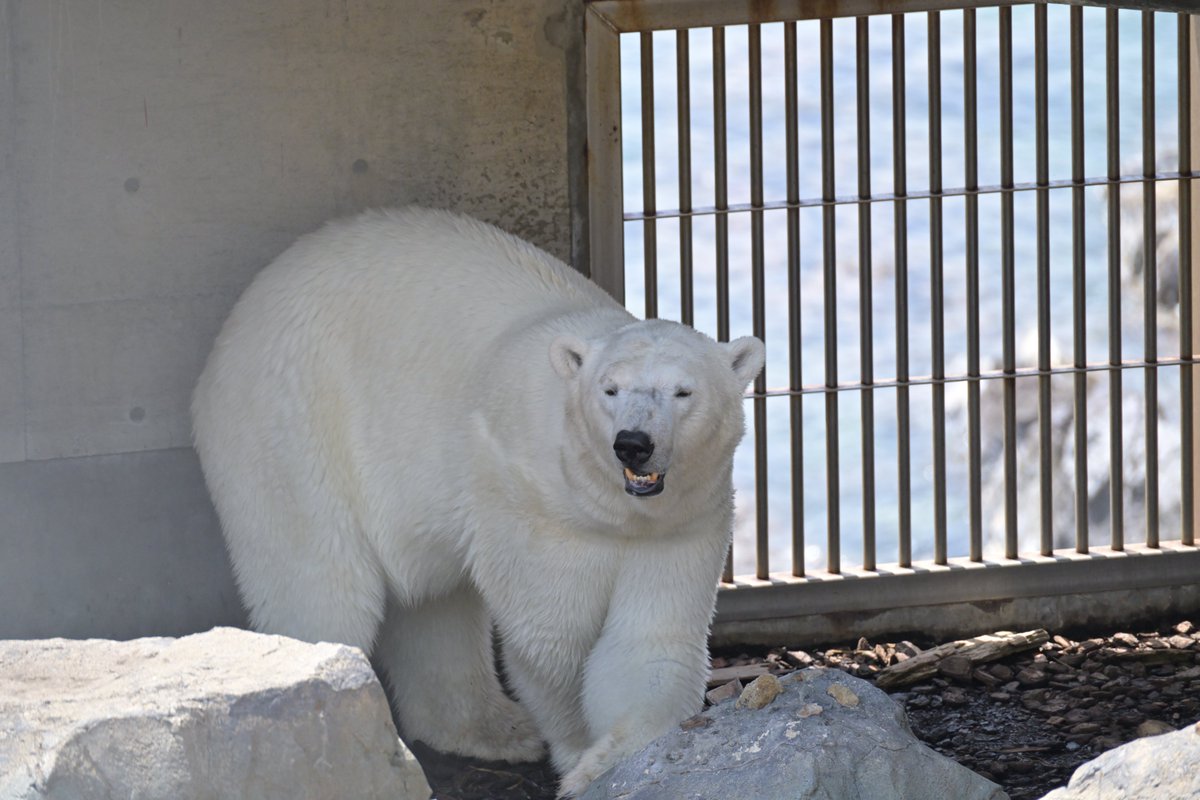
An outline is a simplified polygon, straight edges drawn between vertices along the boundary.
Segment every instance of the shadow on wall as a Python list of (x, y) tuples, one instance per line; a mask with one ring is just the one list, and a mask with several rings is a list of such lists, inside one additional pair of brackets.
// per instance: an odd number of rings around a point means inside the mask
[(177, 636), (221, 625), (244, 627), (246, 623), (213, 509), (202, 479), (198, 461), (191, 447), (150, 452), (0, 465), (0, 579), (4, 600), (0, 618), (0, 639), (57, 637), (130, 639), (146, 636)]

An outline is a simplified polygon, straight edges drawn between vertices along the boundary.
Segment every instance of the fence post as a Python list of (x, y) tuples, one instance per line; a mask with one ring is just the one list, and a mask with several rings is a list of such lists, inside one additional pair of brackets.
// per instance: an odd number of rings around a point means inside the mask
[(619, 33), (590, 8), (585, 8), (585, 52), (587, 127), (588, 224), (590, 277), (620, 303), (624, 303), (623, 194), (620, 120), (621, 102)]
[[(1190, 75), (1190, 124), (1192, 163), (1191, 168), (1195, 170), (1196, 156), (1200, 151), (1200, 16), (1192, 15), (1189, 19), (1189, 50), (1188, 67)], [(1189, 179), (1192, 197), (1190, 220), (1181, 220), (1181, 225), (1191, 225), (1191, 262), (1194, 276), (1195, 265), (1200, 263), (1200, 219), (1196, 195), (1196, 181)], [(1190, 346), (1187, 351), (1194, 356), (1200, 343), (1200, 316), (1194, 312), (1200, 308), (1200, 281), (1191, 280), (1191, 330), (1181, 332), (1181, 337), (1189, 337)], [(1191, 449), (1193, 454), (1200, 454), (1200, 405), (1193, 390), (1191, 409), (1182, 409), (1182, 414), (1191, 414)], [(1193, 497), (1191, 528), (1193, 535), (1200, 521), (1196, 500), (1200, 498), (1200, 473), (1193, 465), (1191, 487), (1182, 487), (1184, 492), (1190, 491)]]

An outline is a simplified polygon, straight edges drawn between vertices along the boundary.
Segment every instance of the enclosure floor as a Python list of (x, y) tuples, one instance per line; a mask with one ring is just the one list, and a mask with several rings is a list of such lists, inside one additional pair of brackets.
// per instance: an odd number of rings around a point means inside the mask
[[(1000, 784), (1013, 800), (1033, 800), (1066, 783), (1075, 768), (1106, 750), (1133, 739), (1149, 725), (1178, 728), (1200, 719), (1200, 621), (1160, 620), (1123, 631), (1051, 631), (1051, 640), (1039, 648), (992, 662), (964, 681), (941, 676), (891, 692), (905, 707), (914, 733), (936, 750)], [(433, 752), (418, 743), (413, 749), (425, 769), (436, 800), (553, 800), (556, 780), (548, 762), (516, 765), (477, 761)], [(778, 675), (794, 670), (797, 664), (838, 668), (868, 680), (914, 646), (923, 650), (940, 643), (912, 637), (911, 641), (869, 642), (865, 639), (803, 650), (784, 647), (714, 653), (714, 667), (758, 667)]]

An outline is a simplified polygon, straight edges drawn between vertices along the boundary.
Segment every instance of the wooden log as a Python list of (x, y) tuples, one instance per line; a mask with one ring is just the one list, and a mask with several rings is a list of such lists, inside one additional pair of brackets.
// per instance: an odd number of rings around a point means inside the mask
[(769, 674), (770, 670), (768, 666), (760, 663), (718, 668), (711, 670), (707, 685), (710, 689), (736, 679), (747, 682), (763, 675)]
[(937, 673), (940, 662), (950, 656), (960, 656), (968, 659), (973, 667), (1019, 652), (1037, 647), (1049, 639), (1047, 631), (1039, 629), (1020, 633), (1000, 632), (947, 643), (922, 652), (906, 660), (888, 667), (878, 674), (875, 681), (878, 688), (889, 689), (909, 685), (931, 677)]

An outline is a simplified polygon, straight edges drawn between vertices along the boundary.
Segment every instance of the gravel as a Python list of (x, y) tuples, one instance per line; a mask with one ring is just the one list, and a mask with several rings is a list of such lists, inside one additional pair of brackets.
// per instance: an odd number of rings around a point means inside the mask
[[(1032, 800), (1067, 782), (1075, 768), (1106, 751), (1133, 739), (1177, 729), (1200, 719), (1200, 631), (1191, 620), (1152, 629), (1073, 637), (1059, 633), (1036, 649), (968, 670), (954, 655), (944, 659), (935, 678), (891, 693), (904, 705), (915, 733), (930, 746), (1001, 785), (1014, 800)], [(919, 653), (911, 642), (873, 643), (861, 638), (854, 646), (791, 651), (781, 648), (762, 654), (727, 654), (714, 660), (718, 666), (741, 666), (762, 662), (783, 671), (799, 663), (837, 667), (869, 680), (887, 666)]]
[[(904, 705), (914, 732), (931, 747), (1003, 786), (1013, 800), (1033, 800), (1066, 783), (1074, 769), (1105, 751), (1136, 738), (1176, 729), (1200, 719), (1200, 628), (1188, 619), (1152, 629), (1077, 635), (1057, 631), (1039, 648), (972, 668), (951, 656), (932, 679), (891, 692)], [(715, 654), (713, 664), (718, 679), (709, 684), (718, 697), (726, 683), (765, 672), (777, 676), (808, 666), (836, 667), (869, 681), (886, 667), (922, 652), (912, 641), (874, 642), (863, 639), (831, 647), (798, 649), (783, 647), (752, 652)], [(547, 762), (531, 765), (488, 764), (435, 753), (418, 745), (414, 748), (438, 800), (553, 800), (556, 779)]]

